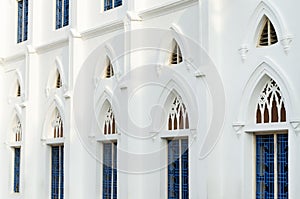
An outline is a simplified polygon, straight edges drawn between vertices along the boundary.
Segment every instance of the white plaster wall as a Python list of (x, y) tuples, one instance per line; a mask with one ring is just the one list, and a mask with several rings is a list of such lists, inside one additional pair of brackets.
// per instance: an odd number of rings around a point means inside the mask
[[(254, 11), (261, 1), (243, 1), (215, 0), (187, 3), (183, 7), (177, 6), (154, 10), (159, 14), (151, 13), (151, 9), (178, 4), (179, 1), (127, 1), (119, 8), (104, 12), (100, 1), (93, 0), (88, 3), (83, 1), (71, 1), (70, 26), (55, 31), (55, 2), (32, 0), (29, 4), (29, 26), (28, 41), (16, 44), (16, 1), (2, 0), (0, 8), (0, 24), (2, 28), (0, 34), (0, 86), (1, 90), (0, 97), (1, 116), (0, 131), (0, 198), (17, 198), (32, 199), (49, 198), (50, 166), (50, 148), (43, 139), (45, 119), (55, 98), (62, 102), (65, 120), (65, 198), (100, 198), (101, 187), (99, 167), (95, 159), (84, 147), (76, 131), (73, 115), (73, 105), (72, 92), (79, 73), (87, 58), (101, 45), (107, 40), (126, 31), (145, 28), (169, 29), (175, 24), (187, 36), (204, 47), (214, 62), (222, 79), (226, 97), (226, 115), (222, 136), (211, 154), (206, 159), (198, 159), (204, 137), (203, 133), (209, 124), (209, 113), (212, 109), (207, 104), (210, 99), (207, 95), (204, 84), (191, 79), (187, 74), (186, 79), (190, 86), (195, 87), (200, 115), (203, 126), (197, 130), (195, 143), (190, 149), (190, 197), (215, 199), (224, 198), (253, 198), (254, 181), (253, 167), (254, 161), (253, 146), (253, 136), (244, 132), (245, 128), (253, 123), (254, 116), (248, 114), (248, 101), (251, 95), (246, 93), (254, 89), (257, 75), (255, 71), (264, 60), (284, 80), (274, 79), (285, 85), (278, 85), (288, 89), (283, 91), (291, 102), (287, 110), (287, 128), (289, 132), (289, 184), (290, 198), (298, 198), (300, 194), (300, 186), (297, 180), (300, 176), (297, 171), (300, 161), (297, 157), (300, 139), (289, 122), (300, 118), (299, 99), (298, 57), (300, 46), (297, 39), (300, 32), (297, 24), (299, 3), (295, 1), (262, 1), (274, 11), (276, 17), (285, 27), (275, 24), (275, 30), (282, 30), (279, 39), (283, 39), (288, 36), (292, 38), (289, 51), (285, 52), (281, 43), (265, 48), (256, 48), (255, 39), (257, 16)], [(165, 198), (165, 170), (140, 175), (134, 174), (119, 173), (119, 198)], [(12, 194), (12, 151), (7, 141), (7, 133), (10, 128), (15, 106), (21, 106), (23, 124), (25, 128), (21, 167), (21, 194)], [(121, 134), (119, 141), (119, 147), (130, 151), (147, 152), (165, 147), (165, 142), (159, 138), (150, 141), (138, 142)], [(119, 70), (124, 73), (158, 59), (157, 54), (144, 51), (132, 54), (119, 62)], [(146, 105), (151, 105), (151, 100), (156, 99), (160, 90), (152, 89), (153, 94), (147, 93), (139, 93), (137, 106), (123, 107), (123, 113), (118, 117), (126, 117), (127, 107), (133, 115), (141, 117), (150, 110)], [(59, 91), (47, 92), (47, 86), (57, 59), (61, 61), (66, 86)], [(10, 98), (11, 86), (15, 80), (15, 71), (19, 71), (23, 79), (24, 101)], [(238, 122), (247, 125), (237, 133), (231, 125)], [(242, 61), (239, 48), (247, 46), (246, 60)], [(120, 167), (125, 167), (131, 164), (119, 155)], [(114, 53), (118, 54), (127, 47), (122, 44)], [(98, 143), (93, 143), (93, 149), (101, 154)], [(136, 14), (142, 17), (136, 21), (129, 18)], [(146, 37), (137, 38), (132, 35), (131, 39), (143, 41)], [(149, 121), (140, 119), (143, 124)], [(127, 10), (132, 11), (128, 15)]]

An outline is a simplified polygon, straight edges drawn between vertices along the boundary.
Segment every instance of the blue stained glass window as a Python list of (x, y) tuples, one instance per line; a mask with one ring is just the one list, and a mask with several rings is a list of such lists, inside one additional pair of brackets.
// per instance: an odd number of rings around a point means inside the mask
[(188, 139), (180, 139), (176, 140), (169, 140), (168, 143), (168, 199), (179, 199), (181, 193), (181, 198), (184, 199), (188, 199), (189, 197), (189, 174), (188, 169), (189, 171), (188, 154)]
[(278, 169), (277, 167), (278, 173), (278, 199), (287, 199), (288, 197), (288, 134), (278, 134), (277, 137), (277, 155)]
[(63, 199), (64, 195), (64, 165), (63, 167), (64, 161), (64, 147), (62, 146), (52, 146), (52, 162), (51, 167), (52, 165), (51, 180), (51, 199)]
[(274, 197), (274, 135), (257, 135), (256, 138), (256, 198), (259, 199), (273, 199)]
[(122, 0), (104, 0), (104, 11), (109, 10), (111, 9), (122, 5)]
[(67, 26), (69, 23), (69, 0), (64, 0), (64, 13), (63, 26)]
[(17, 42), (19, 43), (23, 41), (27, 40), (28, 36), (28, 0), (21, 0), (17, 2), (18, 6), (18, 18), (17, 35)]
[(62, 27), (62, 0), (56, 0), (56, 29), (58, 29)]
[(56, 0), (56, 29), (59, 29), (65, 26), (69, 25), (69, 0)]
[(27, 40), (28, 34), (28, 0), (24, 0), (24, 36), (23, 41)]
[[(277, 188), (277, 199), (288, 199), (288, 134), (273, 134), (269, 135), (257, 135), (256, 138), (256, 199), (273, 199), (275, 196), (275, 185)], [(277, 184), (275, 184), (275, 173), (274, 167), (277, 162)], [(275, 149), (277, 150), (277, 154), (275, 154)], [(278, 144), (275, 146), (274, 141)]]
[(103, 199), (117, 199), (117, 143), (104, 143), (103, 146), (103, 183), (102, 187), (103, 187), (102, 193)]
[(114, 7), (117, 7), (122, 5), (122, 0), (115, 0), (114, 5)]
[(188, 199), (189, 197), (189, 179), (188, 170), (189, 166), (188, 161), (188, 140), (186, 139), (182, 139), (181, 142), (181, 158), (182, 182), (182, 199)]
[(14, 157), (14, 192), (18, 193), (19, 191), (20, 193), (20, 154), (21, 156), (20, 148), (15, 148), (14, 151), (15, 152)]

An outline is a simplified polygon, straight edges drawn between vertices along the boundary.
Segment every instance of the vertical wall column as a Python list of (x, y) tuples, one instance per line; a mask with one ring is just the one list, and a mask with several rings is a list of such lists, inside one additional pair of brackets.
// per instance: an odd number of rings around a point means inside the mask
[(47, 191), (42, 189), (44, 182), (44, 178), (46, 172), (41, 162), (45, 162), (42, 152), (41, 147), (42, 120), (39, 113), (39, 98), (40, 94), (39, 76), (40, 78), (39, 71), (38, 56), (35, 50), (32, 46), (27, 46), (26, 59), (26, 71), (24, 84), (25, 92), (25, 102), (24, 129), (24, 140), (24, 148), (22, 157), (24, 158), (24, 167), (21, 169), (25, 170), (22, 182), (23, 183), (24, 191), (25, 198), (38, 199), (46, 197), (41, 194)]

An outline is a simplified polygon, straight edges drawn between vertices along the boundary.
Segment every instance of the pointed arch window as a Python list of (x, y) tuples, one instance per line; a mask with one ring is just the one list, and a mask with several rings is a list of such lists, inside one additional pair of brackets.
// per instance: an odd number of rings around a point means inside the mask
[(262, 24), (259, 37), (258, 46), (269, 46), (274, 44), (278, 42), (278, 38), (276, 32), (276, 31), (272, 23), (269, 19), (269, 18), (265, 16), (264, 22)]
[(115, 119), (112, 108), (110, 107), (109, 107), (105, 114), (104, 124), (103, 131), (105, 135), (114, 134), (118, 133), (117, 132), (116, 123), (115, 124)]
[[(189, 160), (188, 137), (182, 137), (178, 138), (176, 137), (169, 137), (168, 140), (168, 174), (168, 199), (183, 198), (189, 198)], [(186, 107), (182, 101), (181, 97), (177, 96), (174, 99), (169, 112), (168, 119), (168, 130), (174, 131), (175, 130), (183, 130), (189, 128), (189, 122), (188, 113)]]
[(182, 62), (182, 55), (180, 47), (176, 41), (174, 40), (173, 39), (172, 46), (172, 51), (170, 59), (170, 64), (178, 64)]
[(56, 78), (55, 87), (57, 88), (61, 88), (62, 87), (62, 83), (61, 76), (58, 70), (57, 70), (56, 74)]
[(168, 121), (168, 130), (172, 130), (187, 129), (189, 128), (189, 121), (188, 114), (186, 108), (186, 107), (182, 101), (181, 97), (177, 96), (174, 100), (171, 107), (169, 114)]
[(63, 123), (61, 115), (57, 108), (56, 108), (54, 112), (54, 119), (52, 123), (53, 134), (53, 138), (59, 142), (54, 142), (51, 146), (51, 199), (63, 199), (64, 197), (64, 145), (63, 141), (60, 141), (59, 138), (63, 138), (64, 137), (63, 128)]
[(106, 60), (106, 64), (105, 73), (104, 77), (106, 78), (110, 78), (114, 76), (114, 71), (113, 66), (110, 59), (107, 57)]
[(267, 82), (264, 88), (260, 94), (258, 101), (256, 115), (256, 123), (266, 123), (281, 122), (285, 122), (286, 120), (286, 111), (284, 101), (281, 90), (275, 81), (271, 79), (271, 80)]
[(19, 81), (17, 81), (17, 87), (16, 96), (19, 97), (21, 96), (21, 87)]
[[(13, 190), (15, 193), (19, 193), (20, 191), (20, 173), (21, 155), (21, 144), (17, 145), (19, 146), (13, 146), (13, 153), (14, 157), (13, 164), (13, 171), (14, 175), (13, 182)], [(14, 141), (18, 143), (20, 143), (22, 140), (22, 129), (20, 120), (17, 117), (16, 125), (13, 129), (14, 135)]]
[(21, 123), (19, 119), (17, 119), (16, 127), (14, 129), (15, 136), (14, 137), (15, 141), (18, 142), (22, 141), (22, 128)]
[(60, 138), (64, 136), (63, 131), (63, 124), (61, 116), (58, 110), (56, 112), (55, 120), (54, 118), (53, 125), (53, 137), (56, 138)]

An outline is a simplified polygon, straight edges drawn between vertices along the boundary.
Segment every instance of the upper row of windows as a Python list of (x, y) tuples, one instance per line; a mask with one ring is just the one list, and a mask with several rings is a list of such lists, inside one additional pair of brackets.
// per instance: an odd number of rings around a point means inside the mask
[[(17, 43), (19, 43), (27, 40), (28, 36), (28, 0), (19, 0), (17, 4), (18, 6), (18, 10), (17, 31)], [(56, 0), (56, 19), (55, 28), (58, 29), (69, 25), (69, 0)], [(104, 0), (104, 11), (105, 11), (118, 7), (122, 5), (122, 0)]]

